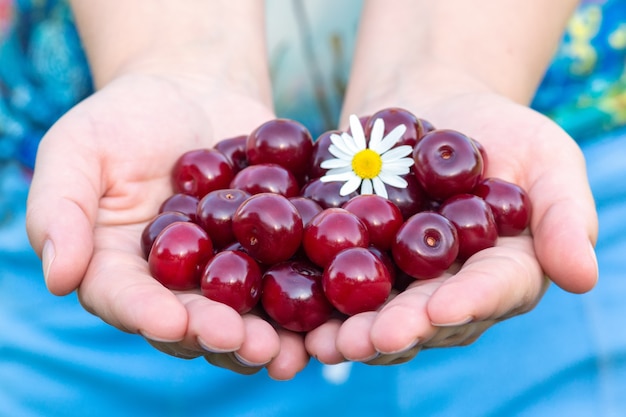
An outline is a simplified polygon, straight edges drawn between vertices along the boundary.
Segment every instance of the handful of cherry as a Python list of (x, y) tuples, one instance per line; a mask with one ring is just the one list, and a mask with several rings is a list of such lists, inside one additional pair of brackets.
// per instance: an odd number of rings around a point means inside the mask
[(180, 156), (172, 171), (173, 195), (163, 202), (156, 217), (145, 226), (140, 242), (152, 276), (171, 290), (197, 290), (210, 299), (227, 304), (243, 315), (255, 308), (276, 324), (295, 332), (309, 332), (336, 314), (351, 315), (380, 308), (395, 289), (402, 292), (411, 281), (437, 277), (457, 262), (463, 262), (477, 252), (495, 245), (498, 236), (519, 235), (530, 223), (531, 207), (527, 193), (517, 185), (495, 178), (485, 178), (487, 155), (480, 143), (458, 131), (436, 128), (402, 108), (387, 108), (362, 119), (352, 116), (348, 132), (328, 131), (314, 141), (306, 128), (294, 120), (278, 119), (264, 123), (248, 135), (225, 139), (211, 149), (194, 149)]

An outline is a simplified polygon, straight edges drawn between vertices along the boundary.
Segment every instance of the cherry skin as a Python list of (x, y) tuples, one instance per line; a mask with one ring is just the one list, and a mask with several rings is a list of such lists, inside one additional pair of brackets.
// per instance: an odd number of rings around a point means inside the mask
[(397, 233), (391, 249), (393, 259), (400, 270), (416, 279), (431, 279), (439, 276), (452, 265), (458, 256), (459, 246), (458, 233), (453, 223), (440, 214), (432, 212), (422, 212), (416, 214), (407, 220), (400, 228)]
[(159, 209), (159, 213), (170, 212), (178, 212), (184, 214), (189, 217), (192, 221), (196, 222), (196, 213), (199, 200), (197, 197), (181, 193), (175, 193), (163, 201)]
[(251, 194), (255, 194), (267, 192), (280, 194), (286, 197), (293, 197), (299, 195), (299, 187), (298, 182), (294, 175), (282, 166), (275, 164), (265, 163), (263, 164), (251, 165), (238, 172), (230, 183), (230, 188), (234, 188), (243, 190)]
[(209, 192), (218, 189), (227, 188), (234, 175), (233, 168), (227, 158), (220, 152), (214, 149), (197, 149), (185, 153), (179, 157), (174, 166), (172, 173), (172, 181), (175, 192), (192, 195), (200, 199)]
[(373, 311), (380, 307), (387, 299), (391, 291), (392, 285), (391, 275), (381, 259), (366, 248), (355, 247), (344, 250), (337, 254), (324, 271), (322, 279), (322, 286), (327, 298), (337, 310), (347, 315), (352, 315), (367, 311)]
[(266, 313), (283, 328), (297, 332), (307, 332), (326, 322), (334, 311), (333, 307), (327, 299), (323, 291), (321, 282), (322, 270), (308, 261), (298, 260), (293, 260), (274, 265), (267, 269), (263, 277), (263, 282), (261, 300), (262, 305)]
[(359, 195), (356, 191), (345, 196), (341, 196), (339, 193), (340, 188), (342, 187), (343, 183), (338, 181), (328, 182), (322, 182), (318, 177), (308, 182), (302, 189), (300, 193), (301, 196), (309, 198), (319, 204), (323, 209), (332, 208), (339, 208), (351, 198)]
[(275, 119), (264, 123), (251, 132), (246, 141), (246, 147), (247, 159), (251, 165), (270, 163), (281, 165), (293, 174), (300, 181), (307, 173), (310, 165), (313, 143), (310, 133), (303, 125), (295, 121), (286, 119)]
[(246, 154), (246, 148), (247, 134), (235, 137), (224, 139), (217, 143), (214, 148), (223, 154), (231, 164), (233, 168), (233, 173), (237, 173), (244, 168), (249, 165)]
[(415, 162), (414, 171), (417, 178), (424, 191), (432, 198), (440, 201), (457, 194), (471, 192), (481, 179), (483, 168), (482, 157), (470, 138), (459, 132), (452, 130), (435, 130), (423, 136), (414, 148), (413, 157)]
[(284, 196), (272, 193), (261, 193), (252, 196), (243, 202), (235, 212), (232, 219), (232, 229), (237, 240), (246, 251), (258, 261), (264, 264), (269, 265), (287, 260), (295, 254), (299, 247), (302, 240), (303, 230), (302, 220), (295, 206)]
[(342, 208), (330, 208), (324, 210), (310, 220), (304, 229), (302, 243), (305, 254), (312, 262), (321, 267), (324, 268), (330, 263), (337, 253), (347, 248), (354, 247), (361, 247), (366, 248), (369, 244), (369, 237), (367, 229), (365, 225), (357, 216)]
[(480, 197), (470, 194), (461, 194), (452, 197), (445, 201), (440, 207), (439, 212), (453, 223), (457, 229), (459, 240), (459, 259), (465, 260), (481, 250), (494, 246), (498, 237), (497, 228), (493, 214), (488, 204)]
[(501, 179), (493, 178), (484, 179), (472, 192), (485, 200), (493, 212), (499, 236), (516, 236), (523, 232), (530, 224), (532, 208), (529, 196), (521, 187), (515, 184)]
[(329, 148), (330, 144), (332, 143), (330, 137), (334, 134), (341, 135), (342, 132), (337, 130), (331, 130), (321, 134), (314, 143), (313, 146), (311, 158), (311, 162), (308, 174), (309, 180), (321, 177), (327, 172), (327, 169), (321, 168), (321, 163), (329, 159), (335, 158), (335, 156), (330, 153)]
[(215, 248), (221, 248), (230, 244), (236, 241), (232, 228), (232, 218), (235, 212), (244, 201), (252, 195), (245, 191), (237, 189), (222, 189), (210, 192), (199, 201), (197, 208), (196, 221), (210, 236)]
[(414, 147), (418, 141), (425, 133), (424, 129), (419, 118), (407, 110), (396, 107), (384, 109), (372, 114), (365, 125), (365, 133), (367, 138), (369, 138), (376, 119), (381, 118), (384, 122), (384, 135), (386, 135), (399, 125), (405, 125), (406, 130), (395, 146), (408, 145)]
[(289, 198), (289, 201), (295, 206), (299, 213), (302, 219), (303, 225), (305, 226), (309, 223), (312, 218), (323, 210), (319, 204), (312, 200), (308, 198), (299, 196), (300, 197), (295, 197)]
[(202, 271), (207, 262), (213, 257), (213, 245), (207, 233), (197, 224), (189, 222), (175, 222), (164, 228), (155, 240), (148, 257), (148, 264), (151, 275), (167, 288), (174, 290), (189, 290), (199, 287)]
[(241, 314), (247, 313), (257, 305), (261, 295), (262, 271), (256, 261), (246, 253), (234, 250), (235, 251), (223, 251), (216, 254), (206, 265), (203, 271), (200, 285), (202, 294), (208, 298), (226, 304)]
[(192, 221), (190, 217), (180, 212), (171, 212), (167, 211), (159, 214), (150, 221), (143, 229), (140, 242), (142, 251), (146, 259), (147, 259), (155, 239), (165, 227), (175, 222), (190, 222)]
[(389, 186), (387, 187), (388, 199), (392, 202), (399, 208), (404, 220), (423, 210), (428, 200), (427, 196), (426, 196), (412, 170), (409, 174), (401, 176), (403, 179), (407, 181), (407, 187), (401, 188)]
[(369, 235), (369, 244), (375, 246), (383, 251), (389, 250), (397, 231), (404, 221), (400, 210), (394, 203), (383, 197), (373, 194), (368, 195), (360, 195), (353, 198), (343, 205), (344, 209), (354, 214), (366, 225)]

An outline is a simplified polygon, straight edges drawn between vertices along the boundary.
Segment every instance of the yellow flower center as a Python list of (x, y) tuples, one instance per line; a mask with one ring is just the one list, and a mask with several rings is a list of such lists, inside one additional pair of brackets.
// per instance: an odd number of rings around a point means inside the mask
[(370, 149), (365, 149), (355, 154), (352, 160), (352, 169), (361, 179), (372, 179), (379, 175), (382, 168), (382, 158), (378, 153)]

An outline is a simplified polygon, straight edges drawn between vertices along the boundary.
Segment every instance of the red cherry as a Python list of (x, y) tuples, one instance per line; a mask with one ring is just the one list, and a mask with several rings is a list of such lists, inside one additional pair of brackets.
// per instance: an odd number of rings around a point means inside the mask
[(282, 195), (270, 193), (261, 193), (252, 196), (243, 202), (233, 215), (232, 226), (235, 237), (248, 253), (261, 263), (268, 265), (274, 264), (288, 259), (296, 253), (301, 243), (303, 232), (302, 220), (296, 208)]
[(229, 306), (241, 314), (247, 313), (255, 307), (261, 295), (261, 284), (262, 274), (261, 269), (255, 260), (244, 252), (238, 251), (223, 251), (216, 254), (205, 266), (201, 280), (201, 290), (204, 297), (220, 302)]
[(423, 210), (428, 200), (427, 196), (426, 196), (412, 170), (409, 174), (401, 176), (403, 179), (407, 181), (407, 187), (403, 188), (399, 188), (390, 186), (387, 187), (388, 199), (396, 205), (400, 210), (404, 220)]
[(499, 236), (515, 236), (520, 234), (529, 226), (531, 217), (532, 208), (528, 194), (520, 186), (504, 180), (495, 178), (489, 178), (482, 181), (474, 190), (474, 194), (484, 199), (490, 207), (493, 213), (498, 230)]
[(302, 189), (300, 193), (301, 196), (306, 197), (316, 202), (323, 208), (339, 208), (350, 199), (360, 194), (354, 192), (345, 196), (340, 196), (339, 191), (343, 184), (344, 183), (338, 181), (328, 182), (322, 182), (318, 177), (308, 182)]
[(234, 242), (236, 239), (232, 230), (232, 218), (235, 212), (244, 201), (251, 196), (248, 192), (236, 189), (223, 189), (210, 192), (199, 201), (197, 209), (197, 222), (209, 235), (213, 243), (216, 248), (221, 248)]
[(325, 270), (322, 279), (322, 286), (328, 300), (341, 312), (348, 315), (352, 315), (367, 311), (373, 311), (380, 307), (387, 299), (390, 293), (392, 286), (391, 276), (381, 259), (366, 248), (355, 247), (344, 250), (337, 254)]
[(312, 200), (308, 198), (299, 196), (301, 197), (295, 197), (289, 198), (289, 201), (295, 206), (299, 213), (302, 219), (304, 227), (308, 224), (312, 218), (323, 210), (319, 204)]
[(194, 222), (197, 220), (196, 215), (197, 208), (199, 201), (197, 197), (181, 193), (176, 193), (164, 200), (159, 209), (159, 213), (170, 212), (178, 212), (186, 215)]
[(366, 226), (368, 230), (370, 244), (384, 251), (390, 249), (393, 240), (397, 231), (403, 222), (402, 214), (399, 208), (392, 202), (383, 197), (372, 194), (370, 195), (360, 195), (353, 198), (343, 205), (344, 209), (356, 215)]
[(321, 163), (327, 160), (337, 158), (329, 152), (329, 147), (332, 142), (330, 139), (331, 135), (336, 134), (341, 135), (342, 132), (337, 130), (333, 130), (322, 133), (313, 144), (310, 168), (308, 174), (309, 180), (321, 177), (328, 171), (320, 167)]
[(233, 177), (233, 167), (225, 156), (220, 152), (214, 149), (198, 149), (184, 153), (177, 161), (174, 166), (172, 173), (172, 181), (175, 192), (192, 195), (200, 199), (209, 192), (214, 190), (228, 187)]
[(399, 125), (405, 125), (406, 130), (395, 146), (406, 145), (415, 146), (418, 141), (425, 133), (419, 118), (407, 110), (396, 107), (392, 107), (381, 110), (371, 115), (365, 126), (365, 133), (367, 138), (369, 138), (374, 124), (377, 119), (383, 119), (384, 123), (384, 135), (386, 135)]
[(217, 143), (214, 148), (222, 153), (226, 157), (233, 167), (233, 173), (237, 173), (242, 169), (249, 165), (247, 160), (246, 151), (247, 134), (235, 137), (224, 139)]
[(355, 215), (344, 209), (338, 208), (330, 208), (324, 210), (310, 220), (304, 229), (302, 244), (305, 253), (310, 260), (317, 265), (323, 268), (327, 266), (338, 252), (350, 247), (362, 247), (366, 248), (369, 244), (369, 237), (367, 228), (363, 222)]
[(453, 223), (457, 229), (459, 240), (459, 259), (465, 260), (474, 254), (484, 249), (494, 246), (498, 237), (497, 228), (493, 214), (488, 204), (481, 198), (477, 196), (469, 194), (461, 194), (452, 197), (445, 201), (440, 207), (439, 212)]
[(299, 195), (299, 187), (298, 182), (291, 172), (279, 165), (275, 164), (264, 163), (264, 164), (251, 165), (238, 172), (230, 184), (230, 188), (234, 188), (243, 190), (251, 194), (265, 193), (267, 192), (280, 194), (286, 197), (293, 197)]
[(251, 132), (246, 141), (246, 150), (249, 163), (255, 165), (265, 163), (271, 163), (281, 165), (293, 174), (299, 180), (304, 178), (308, 171), (312, 153), (313, 143), (310, 133), (303, 125), (295, 121), (286, 119), (275, 119), (264, 123)]
[(200, 226), (190, 222), (175, 222), (166, 227), (156, 238), (148, 257), (148, 264), (151, 275), (169, 289), (176, 290), (189, 290), (199, 287), (201, 274), (205, 265), (213, 255), (213, 245), (208, 235)]
[(481, 179), (483, 167), (482, 157), (470, 138), (459, 132), (451, 130), (435, 130), (423, 136), (414, 148), (413, 157), (415, 162), (414, 171), (416, 176), (425, 192), (431, 197), (437, 200), (443, 200), (454, 195), (471, 192)]
[(192, 221), (190, 217), (180, 212), (164, 212), (159, 214), (155, 217), (145, 226), (141, 236), (141, 248), (145, 258), (147, 259), (155, 239), (162, 230), (169, 225), (175, 222), (179, 222)]
[(263, 276), (263, 285), (261, 302), (266, 313), (281, 326), (289, 330), (297, 332), (307, 332), (326, 322), (330, 317), (334, 309), (323, 293), (321, 282), (322, 271), (311, 263), (307, 261), (297, 260), (299, 261), (289, 261), (270, 266)]
[(438, 277), (454, 263), (459, 251), (459, 243), (457, 231), (452, 222), (441, 215), (433, 212), (422, 212), (416, 214), (407, 220), (399, 229), (392, 246), (392, 256), (396, 264), (402, 271), (416, 279), (428, 279)]

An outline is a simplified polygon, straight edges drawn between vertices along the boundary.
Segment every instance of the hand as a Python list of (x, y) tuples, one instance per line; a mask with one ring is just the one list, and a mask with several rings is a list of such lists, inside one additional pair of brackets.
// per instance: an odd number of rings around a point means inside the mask
[(80, 301), (87, 310), (123, 331), (140, 334), (161, 351), (183, 358), (203, 356), (211, 363), (242, 373), (256, 372), (266, 365), (270, 376), (279, 379), (289, 378), (306, 365), (308, 359), (301, 336), (276, 330), (266, 322), (253, 314), (241, 316), (228, 307), (210, 300), (193, 291), (175, 293), (165, 288), (150, 276), (140, 250), (140, 235), (144, 226), (156, 213), (161, 202), (172, 193), (169, 173), (177, 157), (187, 150), (212, 146), (217, 140), (248, 132), (274, 115), (265, 101), (210, 79), (200, 79), (182, 75), (175, 77), (133, 74), (116, 79), (65, 115), (48, 133), (41, 142), (28, 203), (27, 228), (33, 247), (43, 257), (44, 273), (48, 287), (53, 294), (62, 295), (77, 289)]
[(582, 154), (570, 137), (551, 121), (529, 109), (494, 94), (485, 92), (450, 96), (428, 104), (416, 100), (419, 95), (406, 91), (363, 106), (358, 114), (365, 115), (385, 107), (396, 106), (403, 107), (428, 120), (438, 127), (456, 129), (469, 135), (483, 144), (489, 157), (487, 177), (498, 177), (521, 185), (529, 194), (534, 208), (530, 232), (517, 237), (499, 238), (496, 246), (473, 255), (459, 270), (452, 270), (437, 279), (416, 282), (377, 311), (355, 315), (344, 322), (332, 321), (306, 335), (307, 350), (323, 362), (334, 363), (347, 359), (376, 364), (390, 364), (409, 360), (423, 348), (464, 345), (472, 342), (494, 323), (528, 311), (536, 305), (548, 286), (548, 277), (566, 291), (578, 293), (590, 290), (597, 280), (597, 266), (592, 248), (597, 232), (597, 221), (592, 197), (588, 186)]

